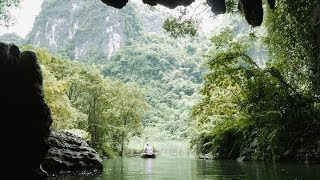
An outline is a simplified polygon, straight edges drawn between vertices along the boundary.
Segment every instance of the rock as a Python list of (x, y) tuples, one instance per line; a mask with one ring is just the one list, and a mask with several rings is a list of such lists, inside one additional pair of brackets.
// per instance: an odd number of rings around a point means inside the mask
[(242, 162), (247, 160), (246, 156), (242, 156), (236, 159), (237, 162)]
[(79, 137), (68, 132), (56, 131), (52, 131), (49, 138), (49, 144), (50, 148), (48, 152), (42, 165), (43, 169), (50, 174), (74, 174), (99, 173), (103, 170), (103, 165), (102, 160), (95, 150), (89, 147), (85, 141)]
[(211, 11), (216, 15), (223, 14), (226, 12), (226, 7), (225, 0), (207, 0), (207, 4), (211, 7)]
[[(238, 5), (239, 10), (243, 13), (248, 23), (254, 27), (256, 26), (260, 26), (263, 20), (263, 15), (262, 0), (239, 0)], [(178, 6), (188, 6), (192, 4), (195, 0), (142, 0), (144, 4), (148, 4), (152, 6), (159, 4), (172, 9), (177, 7)], [(216, 15), (225, 13), (226, 11), (226, 7), (225, 0), (207, 0), (207, 4), (211, 7), (212, 12), (216, 14)], [(126, 0), (101, 0), (102, 2), (106, 4), (117, 8), (121, 8), (125, 6), (128, 1)], [(275, 6), (275, 0), (268, 0), (268, 4), (272, 10)]]
[(127, 4), (128, 0), (100, 0), (107, 5), (117, 8), (122, 8)]
[(202, 159), (206, 159), (213, 160), (214, 158), (215, 157), (211, 154), (203, 154), (205, 155), (200, 155), (199, 158)]
[(144, 2), (142, 3), (148, 4), (152, 6), (154, 6), (158, 4), (159, 4), (172, 9), (175, 8), (180, 5), (181, 6), (188, 6), (192, 4), (195, 0), (141, 0)]
[(42, 169), (42, 166), (40, 166), (40, 168), (34, 170), (33, 172), (34, 176), (35, 174), (34, 179), (45, 180), (43, 179), (48, 179), (48, 177), (49, 177), (47, 172)]
[[(141, 0), (144, 2), (142, 3), (148, 4), (152, 6), (154, 6), (158, 4), (165, 6), (169, 8), (175, 8), (180, 5), (183, 6), (188, 6), (196, 0)], [(100, 0), (104, 3), (110, 6), (112, 6), (116, 8), (121, 8), (125, 6), (128, 1), (129, 0)]]
[(260, 26), (263, 20), (263, 15), (262, 0), (239, 0), (238, 6), (239, 10), (243, 13), (248, 23), (254, 27), (256, 26)]
[(270, 9), (274, 9), (275, 5), (275, 2), (277, 1), (273, 0), (268, 0), (268, 3), (270, 7)]
[[(56, 172), (62, 170), (80, 171), (85, 170), (102, 170), (102, 160), (93, 149), (89, 148), (87, 144), (79, 138), (69, 133), (52, 132), (50, 138), (50, 150), (48, 153), (49, 145), (48, 139), (50, 132), (49, 128), (52, 122), (50, 110), (44, 101), (43, 82), (42, 73), (36, 55), (30, 51), (20, 52), (19, 48), (13, 44), (0, 43), (0, 116), (1, 124), (0, 128), (1, 146), (2, 164), (1, 171), (4, 176), (9, 175), (14, 179), (30, 179), (34, 180), (41, 179), (46, 179), (48, 176), (45, 170), (49, 173)], [(43, 163), (44, 171), (41, 167), (41, 163)]]
[(44, 101), (44, 96), (42, 83), (42, 73), (35, 54), (33, 52), (27, 51), (21, 53), (19, 49), (15, 44), (0, 43), (0, 114), (1, 124), (0, 128), (1, 146), (1, 151), (2, 156), (1, 161), (3, 165), (1, 169), (3, 173), (12, 175), (13, 179), (20, 175), (24, 179), (44, 179), (38, 173), (42, 162), (48, 149), (47, 139), (49, 134), (49, 128), (52, 122), (50, 110)]

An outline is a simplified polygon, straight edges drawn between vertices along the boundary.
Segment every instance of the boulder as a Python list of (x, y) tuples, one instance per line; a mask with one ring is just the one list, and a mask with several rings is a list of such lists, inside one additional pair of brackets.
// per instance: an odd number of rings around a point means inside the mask
[(84, 140), (77, 136), (68, 132), (58, 131), (52, 131), (49, 138), (49, 144), (50, 148), (48, 152), (42, 165), (43, 169), (50, 174), (70, 174), (74, 175), (83, 174), (94, 174), (102, 172), (103, 166), (102, 160), (96, 151), (88, 146), (88, 145)]
[[(14, 179), (18, 179), (17, 175), (27, 179), (42, 179), (47, 175), (41, 170), (40, 165), (48, 149), (47, 139), (49, 134), (49, 128), (52, 122), (50, 110), (44, 101), (44, 97), (42, 81), (42, 73), (36, 56), (33, 52), (29, 51), (20, 52), (19, 48), (13, 44), (0, 43), (0, 116), (1, 124), (0, 128), (1, 146), (2, 147), (0, 151), (2, 155), (1, 161), (4, 165), (1, 169), (3, 175), (8, 174)], [(39, 172), (42, 174), (38, 176)]]

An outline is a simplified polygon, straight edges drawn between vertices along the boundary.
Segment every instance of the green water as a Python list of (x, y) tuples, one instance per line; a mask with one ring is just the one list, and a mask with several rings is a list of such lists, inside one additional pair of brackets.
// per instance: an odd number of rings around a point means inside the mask
[(104, 163), (104, 173), (98, 176), (74, 177), (69, 177), (59, 178), (57, 179), (74, 180), (190, 180), (204, 179), (213, 180), (237, 179), (268, 180), (288, 180), (301, 179), (320, 180), (320, 165), (312, 165), (289, 163), (276, 163), (254, 162), (247, 162), (241, 163), (229, 160), (206, 160), (187, 158), (178, 158), (158, 157), (154, 159), (145, 159), (138, 157), (133, 158), (129, 158), (105, 160)]

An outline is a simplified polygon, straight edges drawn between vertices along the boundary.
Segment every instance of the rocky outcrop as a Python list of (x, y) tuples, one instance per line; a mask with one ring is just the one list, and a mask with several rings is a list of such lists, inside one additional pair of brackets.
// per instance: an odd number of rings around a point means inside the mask
[(37, 173), (41, 172), (40, 165), (48, 149), (47, 139), (49, 134), (49, 128), (52, 122), (50, 110), (44, 101), (42, 73), (35, 54), (29, 51), (20, 52), (19, 48), (13, 44), (0, 43), (0, 116), (1, 124), (0, 128), (1, 146), (1, 162), (3, 165), (1, 168), (2, 174), (9, 174), (14, 180), (19, 178), (14, 176), (21, 176), (25, 179), (42, 179), (46, 176), (43, 172), (39, 177)]
[(71, 171), (76, 172), (88, 170), (93, 171), (102, 171), (102, 161), (96, 152), (92, 149), (81, 139), (69, 133), (55, 132), (50, 133), (49, 129), (52, 122), (50, 110), (44, 101), (43, 82), (42, 73), (36, 56), (33, 52), (29, 51), (20, 52), (19, 48), (13, 44), (0, 43), (0, 113), (1, 127), (0, 125), (1, 148), (0, 152), (2, 156), (1, 159), (2, 164), (1, 171), (3, 176), (9, 175), (14, 179), (30, 179), (35, 180), (48, 178), (46, 172), (42, 170), (41, 165), (50, 173), (54, 173), (62, 171)]
[[(81, 61), (84, 60), (92, 59), (104, 62), (111, 58), (112, 54), (117, 51), (120, 47), (126, 45), (129, 39), (135, 37), (139, 31), (139, 27), (138, 18), (134, 16), (137, 14), (133, 5), (129, 4), (121, 10), (105, 5), (98, 1), (69, 0), (71, 1), (43, 1), (41, 11), (36, 18), (32, 29), (26, 39), (26, 43), (37, 47), (46, 48), (49, 52), (58, 53), (68, 58)], [(91, 57), (96, 56), (96, 58)]]
[[(260, 26), (262, 22), (263, 18), (263, 15), (262, 0), (239, 0), (238, 6), (239, 10), (243, 13), (248, 23), (253, 26)], [(142, 0), (144, 4), (148, 4), (152, 6), (159, 4), (169, 8), (175, 8), (180, 5), (183, 6), (188, 6), (194, 2), (194, 0)], [(206, 0), (207, 4), (211, 7), (212, 12), (216, 14), (216, 15), (225, 13), (226, 11), (226, 4), (225, 0)], [(120, 1), (112, 0), (100, 0), (104, 3), (110, 6), (116, 7), (117, 8), (121, 8), (125, 6), (128, 1), (129, 0), (118, 0)], [(272, 10), (275, 6), (275, 0), (268, 0), (268, 4)]]
[(56, 131), (52, 131), (49, 138), (49, 142), (50, 148), (48, 152), (42, 165), (43, 169), (47, 171), (50, 174), (78, 174), (97, 173), (101, 172), (103, 167), (102, 160), (94, 149), (90, 148), (84, 140), (77, 136), (68, 132)]
[(240, 11), (244, 14), (245, 18), (250, 25), (255, 26), (260, 26), (263, 20), (263, 15), (262, 0), (239, 0), (238, 7)]

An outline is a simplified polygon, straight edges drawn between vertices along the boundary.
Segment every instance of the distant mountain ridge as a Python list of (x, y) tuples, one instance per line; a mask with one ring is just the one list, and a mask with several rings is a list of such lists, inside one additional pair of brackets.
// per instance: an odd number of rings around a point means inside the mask
[[(103, 59), (110, 59), (111, 55), (121, 47), (129, 43), (133, 39), (138, 37), (143, 31), (160, 33), (163, 32), (162, 27), (163, 17), (158, 15), (156, 11), (152, 11), (144, 8), (146, 11), (137, 10), (137, 5), (131, 3), (126, 7), (120, 10), (112, 7), (107, 6), (99, 1), (83, 0), (70, 0), (66, 1), (60, 0), (44, 0), (41, 11), (36, 18), (34, 24), (33, 28), (24, 40), (25, 44), (30, 44), (39, 47), (44, 47), (51, 52), (56, 52), (71, 59), (79, 60), (89, 58), (94, 50), (97, 55), (96, 49), (100, 49), (98, 58)], [(5, 35), (0, 39), (15, 41), (12, 36)], [(19, 42), (22, 40), (16, 40)]]

